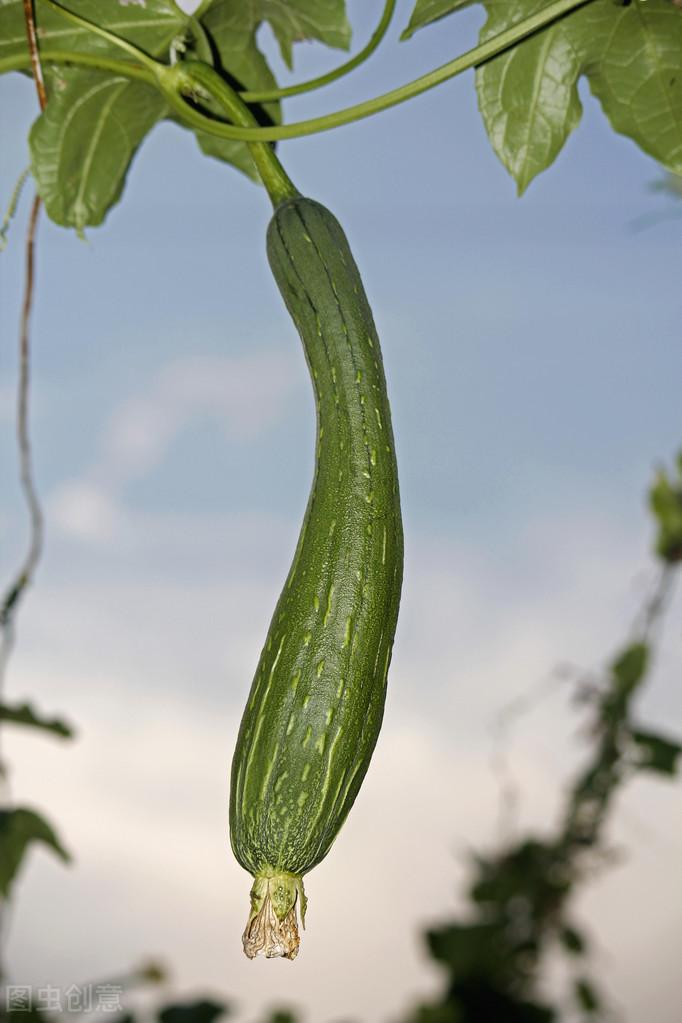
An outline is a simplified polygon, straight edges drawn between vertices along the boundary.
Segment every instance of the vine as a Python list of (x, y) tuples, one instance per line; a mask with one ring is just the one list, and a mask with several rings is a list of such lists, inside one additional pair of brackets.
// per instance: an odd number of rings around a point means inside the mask
[[(302, 137), (331, 130), (377, 114), (409, 100), (447, 81), (469, 69), (481, 66), (530, 36), (594, 0), (557, 0), (486, 42), (407, 84), (376, 97), (326, 115), (278, 126), (237, 126), (225, 123), (201, 113), (184, 101), (183, 96), (199, 91), (201, 83), (192, 81), (192, 73), (183, 72), (182, 64), (167, 65), (153, 59), (129, 42), (69, 10), (54, 0), (40, 0), (63, 15), (68, 20), (107, 40), (130, 54), (137, 61), (137, 65), (89, 54), (45, 48), (42, 59), (51, 63), (80, 64), (109, 71), (156, 85), (174, 110), (191, 126), (228, 141), (255, 142), (271, 142)], [(20, 69), (26, 66), (26, 57), (0, 58), (0, 72)]]

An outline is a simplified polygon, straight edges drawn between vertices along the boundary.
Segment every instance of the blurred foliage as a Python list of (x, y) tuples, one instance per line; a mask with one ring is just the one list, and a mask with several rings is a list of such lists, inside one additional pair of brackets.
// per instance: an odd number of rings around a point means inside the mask
[[(572, 903), (577, 890), (608, 857), (604, 834), (616, 793), (639, 771), (673, 777), (682, 756), (681, 740), (643, 728), (634, 714), (634, 703), (651, 674), (655, 629), (664, 613), (673, 578), (682, 560), (682, 453), (672, 473), (659, 470), (649, 495), (656, 532), (654, 548), (661, 569), (658, 584), (645, 604), (633, 634), (596, 679), (579, 685), (579, 704), (584, 709), (589, 747), (584, 764), (567, 790), (553, 831), (545, 835), (526, 834), (492, 853), (472, 856), (467, 913), (425, 932), (428, 954), (442, 967), (446, 978), (441, 994), (412, 1008), (403, 1016), (403, 1023), (549, 1023), (569, 1017), (589, 1023), (602, 1023), (610, 1017), (607, 1000), (591, 971), (588, 938), (572, 917)], [(65, 859), (66, 854), (46, 822), (34, 812), (17, 807), (0, 813), (0, 889), (6, 893), (32, 841), (44, 841)], [(232, 1012), (226, 1002), (203, 998), (196, 1001), (166, 1004), (155, 1009), (155, 1023), (214, 1023)], [(552, 1005), (538, 995), (547, 953), (562, 954), (570, 977), (568, 997)], [(150, 962), (118, 982), (123, 994), (135, 985), (163, 982), (164, 969)], [(60, 1016), (21, 1009), (8, 1015), (11, 1023), (58, 1023)], [(263, 1023), (297, 1023), (297, 1013), (282, 1008), (272, 1011)], [(120, 1023), (143, 1023), (143, 1017), (130, 1009), (109, 1017)], [(46, 727), (43, 719), (25, 722), (22, 713), (4, 714), (6, 722)]]
[(66, 862), (71, 858), (63, 847), (52, 828), (40, 814), (24, 807), (16, 807), (0, 810), (0, 899), (6, 899), (24, 858), (31, 845), (36, 842), (44, 844)]
[(0, 702), (0, 723), (9, 722), (46, 731), (60, 738), (71, 738), (75, 734), (72, 726), (62, 719), (56, 718), (48, 718), (34, 710), (30, 703), (10, 704)]
[(226, 1005), (208, 1000), (201, 1000), (196, 1002), (168, 1006), (159, 1011), (158, 1016), (159, 1023), (214, 1023), (214, 1021), (227, 1014), (228, 1010)]
[(682, 175), (672, 173), (668, 173), (662, 180), (654, 182), (652, 186), (652, 190), (664, 193), (676, 199), (682, 198)]
[(661, 469), (650, 492), (650, 504), (657, 523), (658, 531), (656, 545), (656, 551), (660, 558), (669, 563), (682, 561), (682, 452), (677, 459), (676, 474), (669, 476)]

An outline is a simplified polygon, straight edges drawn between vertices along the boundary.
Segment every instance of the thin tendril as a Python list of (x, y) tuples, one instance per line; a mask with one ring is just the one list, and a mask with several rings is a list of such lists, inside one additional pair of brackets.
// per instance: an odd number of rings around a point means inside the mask
[(306, 93), (317, 89), (333, 82), (346, 75), (366, 61), (375, 51), (385, 36), (392, 19), (396, 4), (396, 0), (386, 0), (380, 21), (366, 46), (353, 57), (336, 68), (324, 74), (311, 79), (282, 88), (277, 89), (256, 91), (247, 90), (238, 92), (240, 97), (246, 103), (260, 103), (274, 101)]
[(0, 228), (0, 251), (3, 251), (7, 244), (9, 230), (11, 223), (15, 216), (24, 186), (30, 174), (30, 167), (26, 167), (21, 173), (14, 186), (7, 209)]

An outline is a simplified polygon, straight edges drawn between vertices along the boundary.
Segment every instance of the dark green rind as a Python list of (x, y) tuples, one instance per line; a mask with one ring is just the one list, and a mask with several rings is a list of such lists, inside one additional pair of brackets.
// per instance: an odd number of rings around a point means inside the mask
[(331, 213), (313, 200), (297, 197), (278, 206), (268, 227), (268, 256), (273, 273), (303, 342), (317, 403), (316, 471), (294, 560), (275, 611), (244, 713), (232, 765), (230, 823), (232, 847), (239, 862), (254, 875), (275, 869), (302, 876), (324, 858), (353, 804), (371, 759), (382, 721), (387, 676), (399, 607), (403, 560), (403, 538), (392, 427), (379, 342), (367, 298), (344, 233)]

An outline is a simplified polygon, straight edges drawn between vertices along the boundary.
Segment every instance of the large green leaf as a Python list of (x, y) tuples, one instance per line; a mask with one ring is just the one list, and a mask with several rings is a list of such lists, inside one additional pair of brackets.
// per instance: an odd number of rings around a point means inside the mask
[(70, 70), (63, 74), (63, 88), (54, 91), (42, 116), (35, 122), (30, 134), (32, 168), (38, 189), (49, 215), (56, 223), (82, 230), (87, 226), (101, 223), (110, 207), (120, 197), (129, 165), (139, 145), (152, 126), (166, 113), (166, 103), (154, 88), (120, 77), (82, 70)]
[(200, 9), (200, 19), (210, 30), (217, 43), (222, 57), (223, 47), (232, 48), (231, 37), (244, 33), (253, 34), (263, 20), (268, 22), (276, 35), (284, 61), (291, 67), (293, 62), (293, 43), (309, 39), (316, 39), (329, 46), (346, 49), (350, 43), (351, 31), (345, 11), (345, 0), (237, 0), (215, 0), (212, 4)]
[(474, 0), (417, 0), (416, 4), (407, 27), (400, 36), (403, 40), (411, 37), (415, 31), (444, 17), (466, 6), (470, 6)]
[[(518, 191), (521, 195), (532, 179), (554, 161), (570, 132), (579, 122), (582, 110), (576, 84), (581, 70), (581, 57), (572, 40), (574, 15), (551, 26), (479, 69), (476, 78), (479, 105), (490, 141), (495, 151), (517, 182)], [(547, 0), (510, 0), (506, 4), (486, 2), (489, 17), (481, 32), (481, 42), (491, 38), (518, 21), (547, 5)]]
[(29, 703), (17, 704), (0, 703), (0, 723), (5, 722), (46, 731), (51, 733), (61, 738), (71, 738), (74, 733), (72, 726), (62, 719), (56, 718), (49, 718), (35, 711)]
[(597, 41), (592, 63), (587, 69), (590, 88), (601, 104), (614, 129), (634, 140), (641, 148), (673, 173), (682, 173), (682, 12), (667, 0), (649, 0), (618, 8), (602, 0), (584, 10), (584, 33)]
[(345, 13), (345, 0), (261, 0), (262, 15), (270, 24), (277, 38), (284, 59), (288, 66), (293, 66), (292, 43), (308, 39), (316, 39), (330, 46), (347, 49), (350, 43), (351, 29)]
[[(519, 193), (554, 161), (582, 113), (576, 85), (581, 74), (586, 75), (614, 129), (628, 136), (671, 171), (679, 173), (682, 168), (682, 14), (667, 0), (654, 0), (622, 6), (610, 0), (595, 0), (479, 68), (476, 75), (480, 110), (494, 150), (516, 180)], [(489, 15), (480, 37), (487, 40), (549, 4), (549, 0), (483, 0)]]
[(0, 810), (0, 898), (7, 898), (12, 884), (21, 865), (26, 852), (32, 843), (39, 842), (47, 846), (65, 862), (69, 862), (70, 857), (59, 841), (53, 829), (41, 815), (24, 807)]
[[(166, 56), (171, 41), (186, 31), (189, 19), (171, 0), (144, 0), (144, 3), (107, 0), (65, 0), (64, 5), (74, 12), (105, 27), (114, 33), (134, 43), (153, 56)], [(100, 53), (121, 59), (123, 55), (120, 49), (83, 28), (76, 26), (40, 0), (34, 0), (35, 14), (41, 48)], [(0, 59), (24, 53), (27, 47), (23, 0), (0, 0)]]
[[(49, 216), (57, 223), (81, 229), (101, 223), (111, 205), (119, 198), (131, 160), (147, 132), (166, 112), (166, 105), (154, 89), (104, 72), (56, 67), (47, 63), (45, 68), (48, 90), (48, 108), (36, 121), (30, 133), (32, 170)], [(68, 0), (66, 7), (141, 47), (150, 54), (167, 60), (172, 42), (184, 38), (190, 19), (170, 0), (145, 0), (144, 4), (93, 0)], [(121, 50), (85, 29), (74, 25), (40, 0), (35, 0), (35, 12), (42, 53), (55, 49), (125, 58)], [(27, 52), (22, 0), (0, 0), (0, 59)]]

